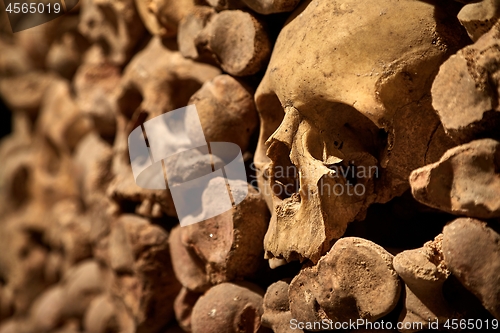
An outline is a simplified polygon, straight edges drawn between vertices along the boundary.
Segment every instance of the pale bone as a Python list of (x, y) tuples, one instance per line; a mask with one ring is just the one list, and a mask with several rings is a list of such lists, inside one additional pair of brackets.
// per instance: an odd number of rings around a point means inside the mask
[(300, 1), (296, 0), (242, 0), (243, 3), (253, 10), (258, 13), (267, 15), (270, 14), (285, 12), (290, 12), (298, 5)]
[(78, 31), (78, 23), (79, 17), (76, 15), (68, 15), (64, 17), (63, 23), (61, 22), (53, 42), (51, 43), (45, 59), (45, 67), (50, 70), (55, 72), (67, 79), (71, 80), (75, 72), (80, 65), (83, 58), (83, 54), (90, 44)]
[(69, 82), (62, 80), (53, 82), (47, 89), (43, 99), (37, 124), (37, 131), (39, 135), (44, 136), (62, 152), (72, 152), (80, 140), (93, 129), (93, 124), (90, 117), (80, 111), (72, 95)]
[[(195, 104), (197, 108), (199, 118), (205, 138), (207, 142), (230, 142), (238, 144), (242, 152), (246, 152), (251, 136), (258, 125), (258, 116), (253, 99), (252, 91), (240, 81), (228, 75), (220, 75), (207, 82), (189, 99), (189, 104)], [(191, 121), (186, 118), (186, 122)]]
[[(350, 221), (362, 218), (368, 205), (373, 202), (385, 202), (409, 188), (407, 179), (411, 170), (435, 160), (451, 145), (430, 105), (430, 84), (439, 66), (461, 42), (455, 30), (459, 23), (444, 25), (434, 17), (447, 17), (446, 13), (436, 5), (418, 1), (402, 1), (388, 0), (375, 2), (350, 0), (319, 3), (309, 1), (302, 4), (292, 15), (278, 37), (265, 75), (254, 97), (261, 117), (261, 130), (255, 160), (258, 170), (259, 184), (273, 213), (265, 244), (266, 256), (292, 260), (309, 258), (315, 262), (330, 246), (330, 240), (341, 237)], [(367, 189), (362, 196), (347, 196), (345, 177), (332, 178), (331, 185), (339, 184), (344, 186), (344, 195), (318, 195), (320, 180), (333, 172), (328, 167), (334, 165), (348, 167), (348, 162), (365, 169), (365, 175), (355, 177)], [(284, 200), (273, 194), (272, 187), (281, 183), (292, 183), (297, 180), (276, 177), (272, 169), (280, 166), (286, 174), (286, 167), (294, 165), (298, 168), (300, 190)], [(387, 143), (384, 138), (379, 128), (388, 132)], [(377, 166), (378, 174), (368, 172), (372, 166)], [(313, 195), (306, 194), (309, 189)]]
[(138, 12), (145, 26), (151, 34), (163, 37), (169, 37), (177, 35), (177, 28), (181, 20), (191, 11), (195, 4), (193, 0), (176, 0), (172, 1), (166, 0), (135, 0)]
[(63, 288), (63, 297), (62, 314), (63, 318), (77, 317), (82, 318), (88, 306), (95, 297), (110, 289), (113, 278), (112, 273), (109, 269), (100, 265), (96, 260), (88, 260), (80, 263), (67, 272), (61, 281)]
[(432, 241), (425, 243), (423, 247), (418, 249), (404, 251), (395, 256), (394, 261), (394, 268), (405, 283), (405, 306), (400, 315), (399, 322), (403, 323), (403, 328), (400, 332), (413, 332), (418, 331), (406, 323), (421, 323), (423, 328), (429, 328), (430, 321), (438, 321), (439, 325), (443, 325), (450, 319), (455, 317), (454, 310), (446, 300), (443, 294), (443, 285), (450, 273), (445, 264), (441, 247), (443, 234), (440, 234)]
[(119, 67), (108, 63), (100, 63), (84, 62), (78, 69), (75, 75), (73, 82), (76, 95), (76, 102), (81, 112), (90, 116), (94, 123), (96, 129), (104, 138), (112, 138), (116, 132), (116, 95), (115, 90), (121, 79), (121, 71)]
[(177, 321), (180, 327), (186, 332), (191, 332), (191, 318), (192, 310), (197, 301), (201, 295), (201, 294), (193, 292), (188, 289), (183, 287), (177, 296), (174, 303), (174, 309)]
[(40, 109), (43, 99), (47, 94), (47, 90), (56, 78), (53, 74), (34, 71), (23, 74), (17, 76), (7, 77), (0, 79), (0, 93), (6, 104), (8, 106), (14, 111), (23, 111), (28, 113), (32, 117), (36, 116)]
[(498, 104), (498, 92), (500, 88), (500, 21), (490, 31), (486, 33), (473, 44), (465, 47), (452, 56), (441, 66), (432, 86), (433, 106), (440, 118), (447, 135), (458, 143), (465, 143), (478, 138), (490, 137), (499, 139), (500, 111)]
[[(150, 119), (172, 110), (185, 106), (191, 95), (200, 88), (203, 83), (213, 78), (220, 73), (220, 70), (210, 65), (202, 64), (183, 58), (181, 54), (162, 44), (161, 39), (154, 37), (145, 48), (134, 57), (125, 69), (118, 93), (118, 100), (120, 111), (131, 118), (136, 108), (147, 113)], [(137, 101), (142, 99), (142, 102), (138, 106)]]
[(413, 196), (422, 203), (452, 214), (487, 219), (500, 217), (500, 203), (498, 199), (500, 194), (500, 176), (498, 172), (500, 165), (500, 142), (490, 139), (481, 139), (463, 145), (455, 147), (447, 151), (438, 162), (427, 165), (412, 172), (410, 176), (410, 182)]
[(294, 332), (299, 333), (303, 333), (303, 329), (292, 329), (290, 323), (293, 318), (290, 311), (288, 290), (289, 286), (289, 283), (285, 281), (277, 281), (269, 286), (264, 297), (263, 304), (264, 312), (262, 316), (262, 324), (266, 327), (272, 328), (275, 333), (290, 333)]
[(244, 329), (244, 332), (253, 333), (257, 333), (261, 327), (261, 317), (263, 312), (262, 305), (262, 299), (263, 291), (258, 287), (250, 283), (232, 284), (234, 283), (222, 283), (212, 288), (199, 298), (192, 311), (192, 333), (206, 333), (237, 332)]
[(462, 8), (458, 15), (458, 19), (465, 28), (470, 38), (475, 42), (492, 28), (494, 24), (500, 20), (500, 3), (496, 0), (484, 0), (480, 2), (468, 4)]
[(109, 254), (109, 265), (118, 273), (127, 273), (120, 276), (118, 280), (118, 293), (130, 310), (139, 331), (150, 332), (156, 332), (174, 317), (173, 302), (181, 287), (173, 273), (170, 261), (168, 234), (163, 228), (152, 224), (147, 220), (133, 215), (122, 215), (112, 225), (108, 248)]
[(129, 60), (135, 46), (144, 32), (144, 27), (136, 11), (133, 0), (82, 0), (81, 3), (79, 30), (89, 41), (100, 44), (101, 47), (108, 60), (117, 65), (122, 65)]
[(354, 321), (362, 319), (372, 322), (386, 315), (393, 310), (399, 301), (401, 290), (401, 283), (392, 264), (393, 256), (380, 246), (367, 240), (354, 237), (347, 237), (339, 239), (329, 252), (319, 260), (317, 265), (312, 267), (304, 267), (292, 281), (289, 288), (290, 310), (293, 318), (305, 322), (320, 321), (324, 319), (333, 321), (333, 323)]
[(500, 285), (498, 281), (500, 274), (500, 234), (498, 231), (498, 225), (493, 223), (489, 224), (481, 221), (469, 218), (460, 218), (445, 226), (443, 230), (443, 252), (445, 262), (452, 274), (457, 277), (461, 284), (477, 297), (485, 308), (497, 319), (500, 320)]
[[(204, 221), (173, 230), (171, 235), (172, 261), (175, 273), (180, 282), (187, 288), (193, 291), (200, 292), (206, 291), (210, 285), (215, 285), (219, 283), (250, 277), (257, 271), (262, 262), (257, 259), (262, 257), (262, 243), (269, 217), (266, 205), (259, 194), (248, 185), (248, 195), (240, 204), (219, 215)], [(217, 205), (217, 198), (212, 198), (210, 202), (203, 199), (203, 205)], [(215, 181), (224, 181), (216, 177)]]
[(148, 190), (142, 189), (136, 185), (131, 172), (127, 141), (129, 133), (147, 119), (151, 119), (164, 113), (187, 105), (190, 97), (207, 81), (220, 74), (220, 70), (210, 65), (202, 64), (183, 58), (180, 53), (162, 44), (161, 38), (154, 37), (144, 50), (135, 55), (126, 68), (120, 84), (117, 90), (117, 105), (119, 114), (117, 118), (117, 131), (114, 150), (113, 172), (116, 176), (107, 192), (118, 201), (125, 199), (141, 203), (137, 211), (141, 215), (159, 217), (163, 213), (175, 216), (175, 212), (169, 191), (159, 190)]
[[(204, 49), (212, 53), (213, 58), (218, 62), (223, 70), (232, 75), (237, 76), (246, 76), (254, 74), (264, 68), (268, 61), (271, 48), (271, 44), (266, 30), (262, 21), (250, 13), (239, 10), (226, 10), (211, 16), (209, 21), (204, 28), (195, 39), (195, 43), (198, 49), (202, 50)], [(235, 26), (232, 30), (227, 29), (228, 26)]]
[(179, 46), (179, 51), (184, 57), (197, 60), (204, 60), (210, 56), (210, 54), (203, 53), (202, 50), (198, 50), (196, 43), (196, 39), (199, 34), (207, 24), (209, 20), (216, 12), (213, 8), (204, 6), (196, 6), (179, 22), (179, 29), (177, 37), (177, 42)]
[(136, 331), (136, 326), (132, 317), (123, 304), (122, 301), (108, 294), (103, 294), (93, 299), (89, 305), (83, 319), (83, 326), (87, 332), (100, 333), (105, 333), (117, 329), (123, 333), (132, 333)]

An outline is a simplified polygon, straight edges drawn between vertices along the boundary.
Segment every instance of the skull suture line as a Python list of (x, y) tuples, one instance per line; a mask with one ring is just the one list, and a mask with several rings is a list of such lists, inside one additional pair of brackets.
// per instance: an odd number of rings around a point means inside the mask
[[(273, 213), (264, 243), (267, 258), (279, 258), (287, 261), (309, 259), (315, 262), (331, 247), (331, 242), (342, 236), (349, 222), (363, 217), (370, 203), (387, 201), (408, 189), (408, 176), (411, 170), (438, 159), (451, 145), (431, 105), (430, 87), (441, 63), (461, 45), (463, 39), (454, 32), (459, 30), (452, 8), (444, 9), (430, 2), (387, 0), (380, 1), (337, 0), (328, 2), (306, 1), (291, 16), (279, 35), (266, 73), (258, 89), (255, 97), (261, 120), (261, 131), (255, 159), (259, 184)], [(349, 172), (332, 177), (332, 167), (338, 170), (372, 170), (376, 165), (380, 173), (370, 172)], [(358, 184), (363, 185), (363, 191), (349, 195), (346, 188)], [(296, 179), (290, 169), (297, 168)], [(293, 192), (289, 197), (283, 189)]]

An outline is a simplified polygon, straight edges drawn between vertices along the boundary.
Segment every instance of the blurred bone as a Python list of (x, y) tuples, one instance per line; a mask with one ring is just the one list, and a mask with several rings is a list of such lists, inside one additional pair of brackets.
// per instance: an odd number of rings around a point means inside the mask
[(145, 26), (151, 34), (163, 37), (169, 37), (177, 35), (177, 27), (179, 23), (194, 6), (194, 0), (177, 0), (173, 1), (159, 0), (135, 0), (138, 12)]
[(232, 332), (245, 331), (243, 332), (254, 333), (261, 332), (261, 323), (260, 319), (263, 312), (262, 305), (262, 298), (263, 292), (256, 286), (249, 283), (243, 284), (222, 283), (211, 288), (208, 292), (201, 296), (194, 306), (192, 314), (192, 333), (211, 333)]
[(133, 0), (81, 0), (81, 10), (80, 15), (79, 30), (89, 41), (99, 44), (107, 59), (111, 62), (118, 65), (123, 65), (129, 60), (132, 55), (133, 49), (136, 45), (144, 32), (144, 27), (136, 11)]

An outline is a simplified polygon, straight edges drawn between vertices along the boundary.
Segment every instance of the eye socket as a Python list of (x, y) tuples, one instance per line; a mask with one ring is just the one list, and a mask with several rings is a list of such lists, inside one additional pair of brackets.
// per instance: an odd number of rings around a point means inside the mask
[(340, 140), (336, 140), (332, 138), (328, 138), (315, 129), (312, 129), (307, 132), (306, 137), (305, 144), (305, 148), (312, 157), (317, 160), (322, 162), (326, 166), (339, 164), (343, 160), (344, 156), (340, 149), (343, 146), (343, 142)]

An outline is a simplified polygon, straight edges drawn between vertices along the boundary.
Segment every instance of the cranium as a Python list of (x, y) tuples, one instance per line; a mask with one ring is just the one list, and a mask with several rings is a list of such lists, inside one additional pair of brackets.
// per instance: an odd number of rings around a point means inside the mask
[(265, 240), (266, 257), (292, 260), (308, 258), (315, 262), (331, 245), (331, 241), (342, 236), (349, 222), (362, 218), (368, 206), (374, 202), (386, 202), (408, 189), (408, 176), (411, 170), (438, 158), (450, 144), (430, 103), (430, 86), (439, 66), (461, 43), (460, 29), (455, 19), (438, 6), (427, 1), (393, 0), (376, 1), (336, 0), (327, 2), (306, 1), (292, 15), (278, 36), (268, 68), (255, 97), (261, 120), (261, 131), (255, 159), (260, 187), (273, 214)]
[(106, 57), (106, 59), (115, 64), (122, 65), (128, 61), (132, 53), (135, 46), (144, 32), (144, 27), (135, 8), (133, 0), (121, 0), (117, 1), (101, 0), (83, 0), (81, 6), (79, 29), (80, 33), (93, 43), (97, 43)]

